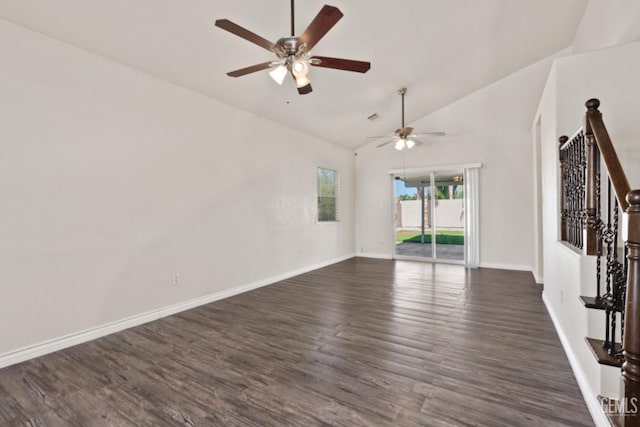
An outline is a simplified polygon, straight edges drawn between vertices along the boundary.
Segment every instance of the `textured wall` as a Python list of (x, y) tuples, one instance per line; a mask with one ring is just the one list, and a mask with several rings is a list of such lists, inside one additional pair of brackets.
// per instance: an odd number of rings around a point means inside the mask
[[(4, 57), (0, 73), (0, 186), (4, 201), (0, 214), (0, 337), (0, 354), (166, 306), (353, 254), (353, 152), (298, 132), (0, 20), (0, 49)], [(319, 165), (341, 171), (342, 219), (339, 223), (316, 223), (316, 169)], [(172, 284), (177, 272), (179, 285)]]

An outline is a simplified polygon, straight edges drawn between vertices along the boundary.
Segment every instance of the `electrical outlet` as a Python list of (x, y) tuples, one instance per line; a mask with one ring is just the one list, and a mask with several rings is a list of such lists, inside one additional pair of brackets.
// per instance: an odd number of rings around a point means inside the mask
[(179, 279), (178, 273), (173, 273), (172, 278), (172, 285), (174, 285), (175, 286), (180, 284)]

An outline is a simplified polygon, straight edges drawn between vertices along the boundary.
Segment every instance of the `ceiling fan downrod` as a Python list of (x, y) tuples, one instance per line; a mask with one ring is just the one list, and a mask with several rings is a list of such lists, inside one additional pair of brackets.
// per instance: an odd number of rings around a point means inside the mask
[(402, 99), (401, 104), (402, 102), (401, 113), (401, 125), (402, 125), (401, 129), (405, 129), (405, 102), (404, 100), (406, 92), (406, 88), (401, 88), (398, 92), (401, 96)]
[(295, 32), (294, 7), (294, 0), (291, 0), (291, 37), (295, 37)]

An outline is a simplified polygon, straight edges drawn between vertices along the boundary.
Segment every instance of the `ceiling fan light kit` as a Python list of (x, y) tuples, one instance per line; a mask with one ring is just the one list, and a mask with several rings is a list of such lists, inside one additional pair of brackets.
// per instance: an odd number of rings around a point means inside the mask
[(401, 138), (396, 141), (394, 148), (400, 151), (404, 149), (404, 148), (409, 149), (413, 148), (416, 144), (415, 140), (409, 139), (405, 139)]
[(370, 62), (318, 56), (311, 57), (309, 52), (343, 16), (342, 12), (336, 7), (327, 5), (323, 7), (300, 37), (295, 37), (294, 20), (294, 0), (291, 0), (291, 36), (282, 37), (275, 44), (227, 19), (216, 20), (215, 25), (235, 35), (251, 42), (275, 54), (279, 60), (262, 63), (226, 73), (232, 77), (238, 77), (266, 69), (273, 68), (269, 74), (278, 84), (282, 85), (287, 74), (291, 74), (295, 80), (299, 94), (306, 94), (312, 91), (309, 75), (309, 65), (313, 66), (364, 73), (370, 69)]

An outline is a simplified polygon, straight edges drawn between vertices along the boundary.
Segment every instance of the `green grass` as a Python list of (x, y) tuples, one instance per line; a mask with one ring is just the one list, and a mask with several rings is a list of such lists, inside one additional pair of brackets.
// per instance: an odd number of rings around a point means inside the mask
[[(451, 230), (436, 231), (436, 244), (443, 244), (464, 245), (464, 231)], [(408, 230), (401, 230), (396, 233), (396, 243), (405, 242), (410, 242), (421, 243), (421, 236), (419, 232)], [(425, 243), (431, 243), (431, 235), (429, 231), (427, 231), (425, 237)]]

